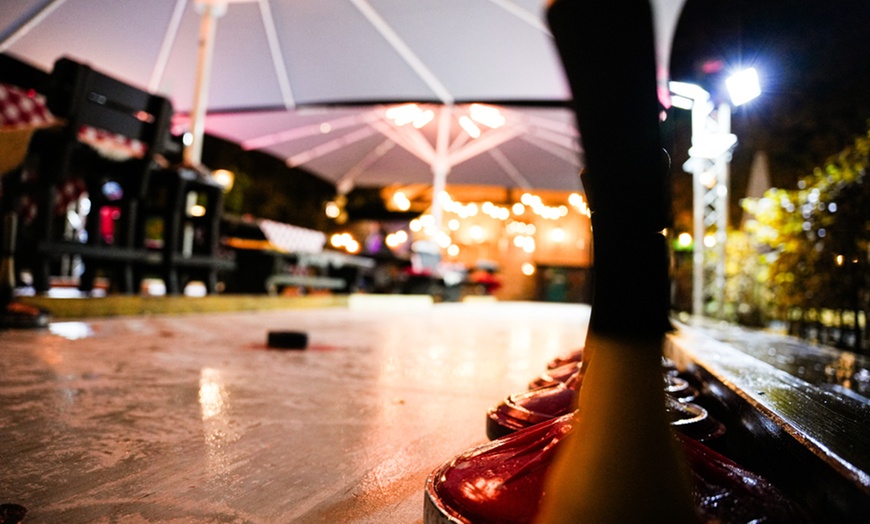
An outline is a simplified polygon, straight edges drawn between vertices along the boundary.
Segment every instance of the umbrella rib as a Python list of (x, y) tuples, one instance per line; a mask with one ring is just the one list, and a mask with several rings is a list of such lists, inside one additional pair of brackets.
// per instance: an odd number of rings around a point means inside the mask
[(500, 7), (506, 11), (527, 23), (531, 26), (539, 30), (543, 33), (549, 36), (553, 36), (549, 29), (540, 17), (520, 7), (514, 3), (507, 0), (490, 0), (490, 2)]
[(183, 14), (187, 4), (187, 0), (177, 0), (174, 10), (162, 42), (160, 50), (149, 81), (149, 89), (153, 92), (158, 90), (163, 78), (171, 50), (177, 36)]
[(490, 150), (520, 135), (522, 131), (519, 126), (509, 128), (501, 128), (489, 132), (458, 150), (449, 154), (448, 158), (450, 166), (456, 166), (480, 154)]
[(412, 131), (417, 131), (417, 134), (399, 132), (389, 124), (383, 121), (379, 121), (372, 124), (373, 128), (405, 149), (424, 162), (430, 165), (434, 162), (435, 152), (430, 143), (415, 129)]
[(493, 148), (488, 151), (489, 154), (508, 176), (520, 187), (526, 189), (531, 188), (531, 184), (507, 158), (500, 150)]
[(364, 139), (374, 134), (376, 130), (367, 126), (353, 132), (292, 156), (286, 160), (286, 164), (290, 167), (295, 167), (306, 163), (336, 151), (342, 148)]
[[(357, 125), (369, 124), (381, 116), (383, 110), (376, 109), (365, 112), (361, 115), (352, 115), (289, 129), (279, 132), (243, 140), (240, 144), (244, 150), (259, 149), (308, 137), (320, 135), (333, 131)], [(324, 126), (328, 126), (328, 131), (324, 132)]]
[(27, 19), (22, 22), (19, 26), (0, 42), (0, 52), (4, 52), (21, 37), (27, 34), (31, 29), (37, 25), (67, 0), (53, 0), (34, 13)]
[(394, 147), (396, 143), (388, 138), (377, 147), (370, 152), (352, 167), (348, 171), (343, 177), (336, 182), (336, 187), (340, 189), (340, 192), (344, 194), (348, 193), (356, 178)]
[(434, 74), (381, 16), (374, 9), (367, 0), (350, 0), (381, 35), (434, 93), (445, 105), (454, 103), (454, 98), (447, 89)]
[(537, 133), (526, 134), (520, 138), (535, 146), (570, 164), (579, 166), (582, 152), (575, 143), (571, 148), (564, 141), (561, 137), (549, 136), (537, 129)]
[(287, 71), (282, 51), (280, 47), (274, 20), (271, 9), (270, 4), (268, 0), (259, 0), (259, 5), (261, 17), (264, 27), (276, 76), (282, 95), (284, 105), (287, 109), (291, 109), (295, 107), (295, 101), (289, 79), (289, 75)]
[(553, 132), (576, 138), (579, 134), (576, 126), (552, 119), (534, 115), (524, 114), (512, 109), (504, 108), (504, 111), (509, 114), (515, 119), (524, 121), (535, 127), (547, 129)]

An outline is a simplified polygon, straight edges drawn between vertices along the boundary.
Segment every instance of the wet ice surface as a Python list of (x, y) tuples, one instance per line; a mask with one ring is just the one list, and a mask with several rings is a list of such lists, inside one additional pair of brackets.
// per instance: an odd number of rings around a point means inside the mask
[[(340, 308), (112, 319), (53, 325), (51, 330), (0, 332), (4, 373), (0, 386), (0, 502), (20, 503), (29, 509), (27, 522), (422, 522), (422, 486), (432, 469), (484, 439), (485, 410), (509, 394), (522, 390), (552, 357), (580, 346), (584, 337), (589, 308), (577, 304), (441, 304), (426, 308), (365, 311)], [(307, 330), (310, 343), (306, 351), (273, 351), (264, 346), (269, 329)]]

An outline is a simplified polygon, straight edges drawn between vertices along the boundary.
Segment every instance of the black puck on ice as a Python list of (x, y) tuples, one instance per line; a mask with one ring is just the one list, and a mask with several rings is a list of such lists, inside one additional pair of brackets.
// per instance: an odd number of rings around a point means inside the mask
[(282, 349), (305, 349), (308, 344), (308, 337), (307, 333), (298, 331), (268, 331), (267, 346), (271, 348)]

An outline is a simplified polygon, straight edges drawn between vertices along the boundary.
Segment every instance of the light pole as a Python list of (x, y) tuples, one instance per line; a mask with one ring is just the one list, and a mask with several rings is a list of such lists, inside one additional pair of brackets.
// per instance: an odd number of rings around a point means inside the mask
[[(738, 138), (731, 132), (731, 105), (727, 102), (714, 103), (709, 93), (698, 85), (680, 82), (670, 82), (669, 87), (672, 94), (672, 103), (676, 108), (691, 109), (692, 131), (692, 144), (689, 150), (689, 159), (682, 168), (693, 175), (693, 235), (694, 239), (693, 262), (692, 315), (704, 316), (705, 274), (708, 266), (712, 265), (713, 277), (712, 294), (717, 307), (716, 316), (721, 318), (724, 314), (725, 276), (725, 251), (728, 221), (728, 202), (731, 154)], [(757, 72), (752, 68), (734, 74), (725, 81), (733, 105), (740, 105), (753, 99), (760, 94)], [(714, 250), (715, 258), (707, 255), (708, 250)]]

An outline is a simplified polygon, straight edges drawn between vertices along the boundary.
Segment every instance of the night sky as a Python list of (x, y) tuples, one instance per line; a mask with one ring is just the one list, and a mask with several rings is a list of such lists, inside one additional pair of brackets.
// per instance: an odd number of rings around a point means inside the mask
[[(757, 150), (767, 151), (770, 160), (772, 184), (779, 187), (794, 187), (798, 179), (811, 173), (813, 168), (823, 165), (825, 159), (852, 144), (855, 136), (867, 132), (870, 115), (870, 3), (866, 0), (688, 0), (675, 35), (671, 60), (671, 79), (700, 83), (712, 91), (717, 76), (703, 73), (703, 65), (718, 61), (727, 69), (741, 65), (757, 67), (761, 78), (763, 95), (746, 106), (735, 109), (731, 128), (739, 140), (732, 164), (732, 194), (735, 200), (743, 195), (753, 154)], [(678, 185), (690, 178), (681, 168), (687, 146), (688, 111), (672, 110), (669, 126), (672, 152), (675, 163), (673, 174)], [(676, 201), (684, 188), (675, 187)]]

